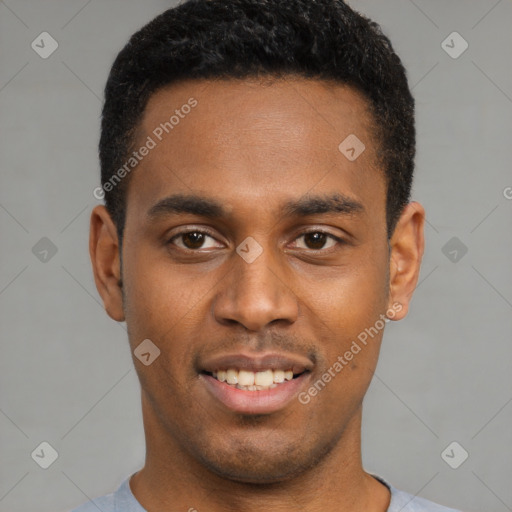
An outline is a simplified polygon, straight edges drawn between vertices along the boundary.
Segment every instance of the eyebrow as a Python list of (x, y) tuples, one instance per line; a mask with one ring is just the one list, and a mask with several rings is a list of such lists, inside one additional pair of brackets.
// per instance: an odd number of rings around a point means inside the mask
[[(285, 217), (303, 217), (318, 214), (338, 213), (348, 215), (364, 212), (365, 208), (361, 202), (339, 193), (326, 195), (307, 196), (299, 199), (286, 202), (280, 209), (281, 215)], [(227, 218), (229, 214), (218, 200), (193, 194), (186, 195), (182, 194), (174, 194), (159, 201), (149, 209), (147, 215), (151, 219), (174, 214), (189, 214), (214, 219)]]

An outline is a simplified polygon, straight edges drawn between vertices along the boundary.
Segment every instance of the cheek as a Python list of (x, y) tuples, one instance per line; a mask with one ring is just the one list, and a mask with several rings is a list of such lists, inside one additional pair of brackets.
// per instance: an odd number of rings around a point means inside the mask
[(125, 294), (126, 300), (125, 308), (126, 322), (139, 332), (145, 329), (147, 335), (161, 335), (174, 327), (179, 330), (180, 325), (193, 310), (201, 307), (201, 299), (212, 286), (207, 274), (194, 275), (189, 272), (180, 272), (180, 266), (171, 265), (164, 252), (140, 248), (132, 254), (127, 257), (124, 273)]
[(357, 404), (364, 394), (371, 380), (377, 363), (383, 331), (386, 323), (381, 317), (387, 311), (387, 264), (386, 253), (381, 251), (380, 256), (368, 255), (357, 259), (358, 263), (354, 263), (349, 269), (341, 270), (319, 286), (315, 295), (311, 295), (310, 305), (313, 316), (318, 316), (318, 326), (327, 338), (317, 341), (322, 344), (324, 359), (320, 373), (315, 377), (330, 379), (332, 392), (336, 394), (340, 402)]
[[(209, 298), (218, 281), (218, 275), (213, 272), (184, 272), (179, 266), (171, 264), (163, 251), (139, 247), (127, 260), (125, 288), (126, 298), (125, 313), (130, 345), (133, 351), (144, 339), (150, 339), (160, 350), (160, 354), (155, 363), (148, 367), (140, 368), (141, 383), (148, 389), (153, 389), (154, 394), (167, 393), (163, 389), (159, 391), (159, 383), (168, 382), (171, 387), (182, 385), (186, 381), (191, 382), (196, 376), (190, 364), (194, 357), (195, 344), (192, 335), (198, 327), (204, 324), (209, 314)], [(140, 367), (139, 362), (134, 363)]]
[[(134, 363), (140, 380), (142, 389), (146, 391), (146, 398), (157, 408), (155, 400), (164, 400), (170, 407), (182, 407), (181, 397), (185, 396), (184, 383), (196, 375), (190, 373), (190, 363), (191, 359), (188, 329), (191, 321), (194, 321), (202, 306), (200, 299), (202, 295), (196, 290), (200, 280), (186, 279), (162, 257), (150, 259), (141, 248), (135, 255), (127, 258), (125, 287), (126, 299), (125, 313), (130, 345), (133, 352), (143, 340), (149, 339), (161, 350), (154, 362), (147, 366), (134, 359)], [(182, 372), (186, 369), (186, 375)]]
[(358, 331), (373, 324), (380, 314), (386, 312), (388, 293), (388, 269), (386, 257), (370, 258), (364, 257), (355, 258), (353, 263), (332, 273), (329, 279), (323, 280), (316, 285), (315, 292), (311, 297), (312, 309), (326, 321), (333, 331), (353, 336), (358, 334)]

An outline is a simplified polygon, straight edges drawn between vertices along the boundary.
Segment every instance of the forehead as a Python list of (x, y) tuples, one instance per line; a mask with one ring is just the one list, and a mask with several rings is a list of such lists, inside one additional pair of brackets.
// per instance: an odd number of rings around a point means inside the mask
[[(346, 85), (310, 79), (288, 77), (280, 79), (261, 78), (198, 81), (190, 80), (161, 89), (151, 96), (146, 106), (140, 128), (143, 134), (153, 134), (160, 124), (171, 121), (173, 138), (178, 138), (184, 124), (194, 124), (197, 129), (197, 117), (202, 127), (199, 132), (204, 136), (209, 135), (202, 142), (233, 144), (239, 149), (247, 149), (245, 136), (252, 134), (263, 144), (266, 140), (270, 148), (278, 142), (284, 144), (288, 141), (292, 143), (299, 138), (306, 139), (318, 146), (332, 149), (331, 139), (336, 141), (349, 130), (366, 140), (373, 127), (373, 119), (369, 111), (369, 103), (360, 92)], [(272, 140), (272, 135), (283, 135), (285, 130), (287, 137)], [(193, 102), (198, 104), (192, 110), (186, 106)], [(181, 119), (172, 119), (173, 114), (178, 114)], [(184, 117), (189, 118), (188, 123), (181, 123)], [(178, 131), (178, 124), (183, 124)], [(216, 154), (219, 148), (217, 143)]]
[(139, 128), (136, 147), (151, 140), (154, 146), (136, 168), (128, 192), (128, 210), (136, 204), (140, 213), (167, 195), (197, 193), (222, 201), (228, 211), (237, 205), (244, 208), (255, 202), (265, 202), (267, 208), (275, 201), (279, 202), (291, 196), (298, 198), (309, 192), (320, 194), (338, 192), (357, 201), (383, 200), (384, 175), (375, 165), (375, 145), (372, 135), (372, 120), (366, 99), (357, 91), (347, 86), (312, 80), (290, 78), (270, 81), (258, 79), (245, 80), (187, 81), (164, 88), (153, 95), (147, 105)]

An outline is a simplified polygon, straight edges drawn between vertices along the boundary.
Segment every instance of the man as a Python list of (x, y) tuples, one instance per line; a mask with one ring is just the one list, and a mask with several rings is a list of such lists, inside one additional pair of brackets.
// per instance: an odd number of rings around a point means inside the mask
[(415, 154), (414, 104), (402, 64), (378, 26), (336, 0), (191, 0), (160, 15), (132, 37), (115, 61), (107, 84), (100, 145), (102, 185), (95, 193), (107, 203), (94, 209), (91, 219), (90, 250), (96, 284), (108, 314), (116, 321), (126, 321), (134, 363), (140, 380), (147, 453), (144, 468), (125, 480), (117, 492), (80, 507), (77, 511), (132, 512), (256, 510), (364, 512), (446, 511), (450, 510), (398, 490), (362, 469), (360, 442), (362, 402), (375, 370), (385, 323), (405, 317), (417, 281), (424, 247), (422, 205), (409, 201)]

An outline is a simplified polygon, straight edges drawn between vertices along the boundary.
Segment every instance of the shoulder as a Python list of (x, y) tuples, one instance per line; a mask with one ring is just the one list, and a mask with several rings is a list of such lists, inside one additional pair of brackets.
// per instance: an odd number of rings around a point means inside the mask
[(93, 499), (73, 510), (72, 512), (98, 512), (99, 509), (103, 512), (116, 512), (115, 503), (115, 493), (111, 493), (101, 497)]
[(116, 491), (106, 495), (91, 500), (72, 511), (73, 512), (145, 512), (144, 510), (136, 500), (131, 492), (129, 485), (129, 479), (127, 477)]
[(387, 512), (460, 512), (460, 511), (437, 504), (433, 502), (394, 488), (390, 485), (391, 497), (391, 501)]
[(397, 489), (392, 486), (381, 477), (375, 474), (371, 473), (373, 477), (389, 489), (391, 496), (390, 503), (387, 512), (461, 512), (461, 511), (446, 507), (425, 499)]
[(99, 509), (103, 512), (116, 512), (115, 505), (115, 495), (116, 494), (112, 493), (107, 495), (91, 500), (75, 509), (71, 512), (98, 512)]

